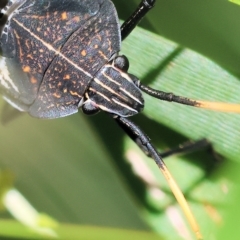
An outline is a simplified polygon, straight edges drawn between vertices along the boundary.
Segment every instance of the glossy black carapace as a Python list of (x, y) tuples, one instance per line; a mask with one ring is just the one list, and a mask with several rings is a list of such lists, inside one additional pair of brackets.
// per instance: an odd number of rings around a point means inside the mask
[(42, 118), (54, 118), (63, 117), (77, 112), (81, 105), (86, 113), (95, 112), (99, 109), (123, 116), (130, 116), (139, 112), (143, 107), (143, 100), (141, 92), (134, 82), (136, 78), (121, 70), (127, 65), (120, 66), (125, 58), (116, 56), (120, 49), (120, 28), (115, 8), (111, 1), (105, 0), (97, 0), (66, 1), (52, 0), (36, 1), (23, 0), (19, 1), (10, 1), (2, 13), (7, 17), (2, 17), (1, 36), (0, 40), (2, 57), (0, 59), (0, 88), (6, 100), (20, 110), (29, 112), (31, 116)]

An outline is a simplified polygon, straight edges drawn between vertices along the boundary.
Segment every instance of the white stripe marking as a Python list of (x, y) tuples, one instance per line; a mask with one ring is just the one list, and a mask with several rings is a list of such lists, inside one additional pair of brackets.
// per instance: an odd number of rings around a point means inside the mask
[(123, 96), (120, 95), (113, 90), (109, 87), (103, 84), (99, 79), (95, 78), (94, 77), (94, 81), (102, 87), (106, 89), (110, 92), (116, 95), (120, 98), (123, 98), (124, 100)]
[(115, 83), (116, 85), (120, 86), (121, 84), (113, 79), (105, 73), (102, 74), (111, 82)]
[(5, 96), (3, 96), (3, 99), (13, 107), (22, 112), (26, 112), (25, 111), (23, 108), (19, 107), (19, 105), (18, 105), (10, 99)]
[(121, 76), (129, 82), (133, 83), (133, 82), (129, 75), (127, 74), (129, 73), (124, 72), (121, 70), (117, 68), (113, 65), (107, 64), (106, 67), (112, 68), (116, 71), (120, 73)]
[(0, 57), (0, 85), (1, 85), (6, 89), (13, 89), (17, 92), (19, 93), (19, 89), (17, 87), (14, 83), (14, 82), (10, 77), (10, 73), (9, 73), (5, 58), (4, 57)]
[(95, 89), (91, 88), (89, 88), (89, 90), (101, 96), (108, 101), (111, 102), (111, 101), (108, 97), (103, 94), (99, 92)]
[(135, 97), (129, 92), (122, 88), (120, 88), (123, 92), (131, 98), (133, 99), (140, 104), (144, 105), (143, 104), (141, 101), (138, 101), (140, 100)]
[(59, 56), (65, 60), (71, 65), (75, 67), (75, 68), (83, 73), (87, 76), (91, 78), (93, 78), (93, 77), (90, 73), (86, 72), (83, 68), (80, 67), (68, 58), (65, 56), (59, 51), (51, 46), (52, 45), (44, 41), (35, 34), (32, 32), (30, 32), (28, 28), (27, 28), (21, 23), (17, 20), (15, 19), (13, 19), (16, 23), (26, 31), (32, 36), (39, 41), (49, 50), (53, 52), (58, 56)]
[(136, 110), (130, 107), (129, 106), (119, 102), (115, 99), (112, 99), (115, 103), (119, 105), (132, 111), (138, 113)]
[[(118, 69), (111, 65), (107, 64), (106, 67), (110, 67), (112, 68), (119, 73), (122, 77), (128, 81), (133, 83), (134, 84), (132, 80), (131, 79), (128, 74)], [(143, 105), (143, 104), (140, 100), (135, 97), (129, 92), (121, 87), (119, 88), (127, 95), (131, 98), (135, 100), (137, 102)], [(102, 74), (110, 81), (120, 86), (121, 84), (116, 81), (106, 74), (104, 73)]]

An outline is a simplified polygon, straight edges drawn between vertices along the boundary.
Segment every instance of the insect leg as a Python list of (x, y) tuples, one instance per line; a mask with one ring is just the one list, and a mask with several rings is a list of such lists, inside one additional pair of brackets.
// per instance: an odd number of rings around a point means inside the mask
[(121, 29), (121, 37), (122, 41), (127, 37), (136, 26), (147, 13), (149, 10), (153, 8), (155, 1), (156, 0), (142, 0), (138, 7), (136, 9), (126, 21), (122, 24)]
[(194, 152), (203, 149), (207, 148), (212, 150), (212, 146), (210, 142), (206, 139), (200, 139), (202, 140), (194, 141), (189, 141), (179, 145), (178, 147), (170, 149), (160, 153), (160, 154), (162, 158), (171, 156), (175, 154), (179, 154), (183, 153)]
[(158, 152), (155, 148), (151, 143), (149, 137), (136, 125), (128, 119), (118, 116), (115, 115), (113, 116), (116, 121), (129, 136), (137, 143), (146, 154), (154, 160), (163, 174), (169, 185), (173, 193), (182, 209), (192, 228), (196, 235), (197, 239), (202, 239), (200, 231), (196, 221), (187, 203), (187, 202), (178, 186), (168, 170), (164, 162)]

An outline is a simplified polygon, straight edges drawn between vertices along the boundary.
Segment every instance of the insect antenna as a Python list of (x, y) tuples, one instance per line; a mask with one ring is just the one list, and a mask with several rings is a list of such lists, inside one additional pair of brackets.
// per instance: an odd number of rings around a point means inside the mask
[(174, 195), (182, 209), (191, 227), (195, 233), (197, 239), (202, 239), (202, 236), (200, 232), (199, 227), (194, 217), (184, 196), (174, 179), (167, 168), (163, 160), (158, 152), (155, 148), (151, 143), (149, 138), (137, 125), (126, 118), (115, 115), (113, 117), (115, 120), (120, 126), (128, 135), (133, 141), (137, 143), (140, 148), (144, 151), (146, 155), (152, 158), (156, 163), (159, 169), (160, 169), (168, 183)]
[(139, 80), (137, 84), (141, 90), (147, 94), (152, 96), (155, 98), (166, 101), (179, 103), (182, 104), (195, 107), (201, 108), (218, 111), (225, 112), (229, 112), (240, 113), (240, 104), (227, 103), (217, 102), (204, 101), (200, 100), (196, 100), (180, 96), (175, 95), (172, 93), (168, 93), (158, 90), (152, 88), (148, 86), (143, 85)]

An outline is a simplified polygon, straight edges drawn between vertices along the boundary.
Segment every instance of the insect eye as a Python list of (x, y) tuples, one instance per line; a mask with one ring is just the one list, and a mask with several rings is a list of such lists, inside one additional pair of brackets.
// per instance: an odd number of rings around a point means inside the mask
[(120, 69), (127, 72), (129, 67), (129, 62), (127, 57), (123, 55), (121, 56), (117, 56), (114, 60), (114, 66), (115, 66)]

